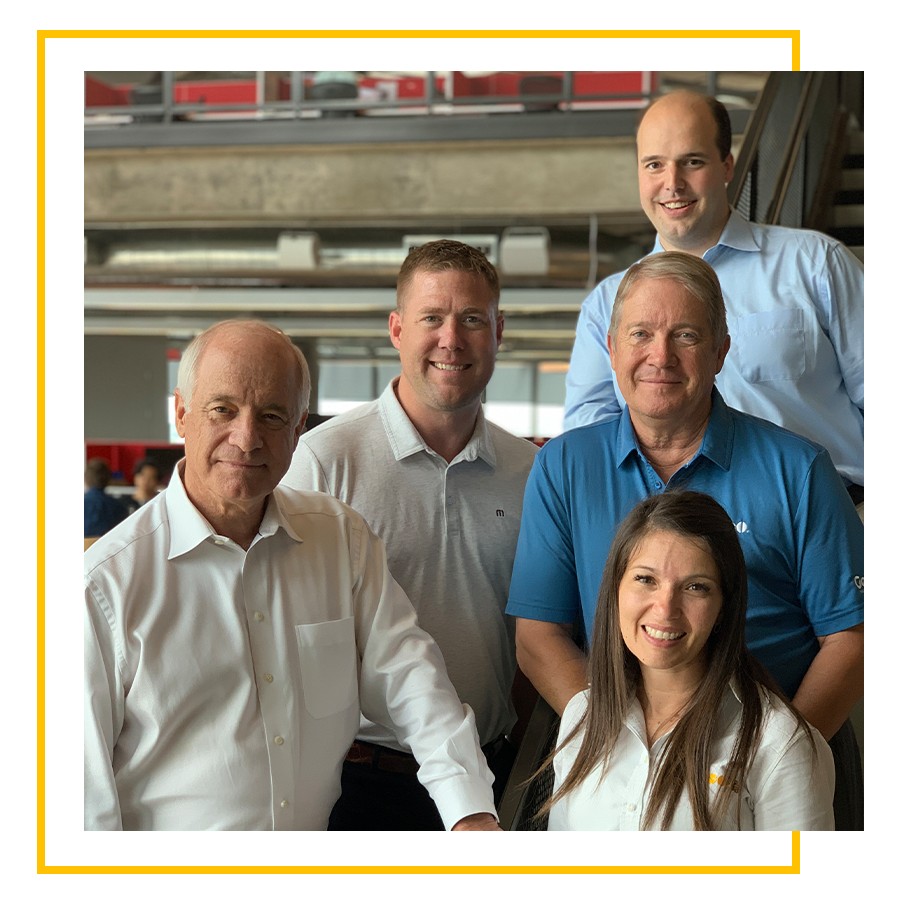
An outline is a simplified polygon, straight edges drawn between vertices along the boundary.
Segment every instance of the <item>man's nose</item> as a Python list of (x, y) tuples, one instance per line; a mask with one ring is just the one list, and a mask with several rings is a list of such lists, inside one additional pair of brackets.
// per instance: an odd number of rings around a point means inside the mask
[(442, 349), (454, 350), (461, 349), (464, 345), (464, 330), (462, 324), (453, 318), (447, 318), (441, 326), (439, 335), (440, 345)]
[(259, 448), (262, 444), (259, 424), (250, 413), (238, 415), (233, 421), (230, 436), (230, 443), (247, 453)]
[(668, 337), (661, 336), (654, 339), (650, 347), (648, 355), (648, 362), (658, 368), (667, 368), (674, 364), (674, 355), (671, 344)]
[(673, 165), (666, 168), (664, 179), (664, 188), (672, 193), (676, 193), (680, 191), (684, 188), (685, 184), (682, 171), (678, 165)]

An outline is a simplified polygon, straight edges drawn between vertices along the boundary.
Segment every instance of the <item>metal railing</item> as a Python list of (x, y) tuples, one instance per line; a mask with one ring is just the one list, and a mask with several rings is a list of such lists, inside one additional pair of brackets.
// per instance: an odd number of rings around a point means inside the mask
[[(414, 109), (426, 115), (459, 111), (478, 106), (497, 110), (510, 104), (519, 104), (527, 110), (552, 109), (569, 112), (586, 103), (607, 103), (639, 106), (653, 94), (650, 88), (627, 92), (584, 93), (574, 91), (574, 72), (562, 72), (558, 77), (542, 73), (522, 72), (519, 92), (511, 94), (479, 94), (472, 96), (452, 96), (452, 72), (427, 72), (423, 74), (424, 91), (421, 97), (403, 98), (386, 95), (368, 96), (359, 93), (349, 81), (314, 82), (315, 72), (288, 72), (289, 98), (285, 100), (266, 99), (266, 72), (256, 72), (256, 98), (242, 102), (175, 102), (175, 72), (160, 72), (158, 83), (136, 86), (129, 103), (103, 106), (85, 105), (85, 124), (109, 124), (109, 117), (133, 117), (133, 121), (172, 123), (211, 113), (249, 113), (261, 118), (300, 118), (307, 114), (341, 113), (346, 114), (398, 111)], [(559, 85), (559, 90), (527, 90), (530, 77), (536, 88)], [(448, 89), (441, 92), (438, 85), (439, 76), (444, 76)], [(333, 90), (331, 97), (325, 86), (344, 86), (348, 91)]]
[(833, 194), (844, 146), (847, 126), (851, 115), (862, 121), (861, 73), (833, 72), (773, 72), (769, 77), (746, 129), (742, 148), (729, 189), (729, 202), (745, 217), (751, 221), (795, 227), (822, 228)]

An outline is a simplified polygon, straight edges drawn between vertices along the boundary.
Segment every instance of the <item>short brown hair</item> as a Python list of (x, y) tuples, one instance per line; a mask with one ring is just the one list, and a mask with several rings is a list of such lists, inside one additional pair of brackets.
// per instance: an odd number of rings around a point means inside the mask
[(420, 271), (430, 272), (453, 271), (469, 273), (483, 280), (489, 289), (495, 302), (499, 304), (500, 288), (499, 277), (495, 268), (481, 251), (460, 241), (445, 239), (441, 239), (425, 243), (411, 250), (401, 266), (397, 280), (397, 310), (401, 313), (407, 290), (416, 273)]

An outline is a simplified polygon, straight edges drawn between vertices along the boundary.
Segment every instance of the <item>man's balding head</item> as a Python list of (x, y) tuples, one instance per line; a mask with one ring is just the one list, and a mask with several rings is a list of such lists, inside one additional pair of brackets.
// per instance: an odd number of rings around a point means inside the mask
[[(190, 408), (198, 361), (204, 350), (218, 334), (236, 334), (238, 338), (256, 333), (262, 334), (269, 333), (277, 336), (291, 351), (296, 359), (299, 396), (299, 410), (301, 414), (305, 413), (309, 406), (311, 383), (308, 365), (301, 351), (281, 330), (270, 324), (261, 320), (223, 320), (207, 329), (195, 338), (188, 346), (182, 355), (178, 370), (177, 387), (188, 410)], [(279, 347), (279, 340), (273, 346)]]
[(175, 397), (176, 427), (185, 444), (184, 487), (190, 499), (217, 531), (241, 543), (259, 525), (266, 500), (286, 473), (305, 421), (309, 394), (309, 375), (303, 355), (280, 330), (260, 321), (227, 321), (214, 326), (196, 338), (183, 356)]
[(715, 125), (715, 141), (720, 158), (723, 162), (731, 152), (732, 140), (732, 130), (730, 118), (726, 107), (713, 96), (686, 90), (681, 90), (660, 96), (652, 101), (643, 112), (641, 119), (641, 124), (651, 110), (658, 107), (657, 112), (664, 111), (668, 108), (674, 110), (689, 108), (697, 109), (702, 106), (706, 107)]
[(727, 111), (714, 99), (686, 91), (680, 91), (662, 97), (648, 108), (638, 129), (637, 142), (639, 184), (642, 207), (657, 231), (662, 246), (667, 250), (679, 250), (700, 256), (717, 242), (730, 215), (727, 197), (727, 186), (733, 175), (734, 162), (730, 148), (730, 125), (727, 121)]

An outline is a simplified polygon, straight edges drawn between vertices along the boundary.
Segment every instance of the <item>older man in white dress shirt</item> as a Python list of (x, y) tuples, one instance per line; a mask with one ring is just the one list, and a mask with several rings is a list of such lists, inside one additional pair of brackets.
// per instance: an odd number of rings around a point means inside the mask
[(186, 454), (167, 489), (85, 553), (85, 830), (323, 830), (340, 789), (340, 766), (358, 728), (359, 712), (394, 729), (421, 762), (420, 777), (436, 803), (447, 828), (496, 831), (490, 772), (480, 751), (472, 711), (459, 703), (433, 640), (418, 627), (411, 604), (387, 570), (383, 545), (358, 514), (330, 496), (280, 488), (306, 418), (310, 377), (303, 357), (282, 333), (262, 322), (228, 322), (212, 326), (183, 355), (175, 397), (176, 423)]

